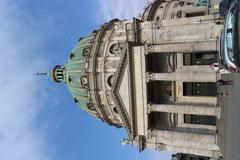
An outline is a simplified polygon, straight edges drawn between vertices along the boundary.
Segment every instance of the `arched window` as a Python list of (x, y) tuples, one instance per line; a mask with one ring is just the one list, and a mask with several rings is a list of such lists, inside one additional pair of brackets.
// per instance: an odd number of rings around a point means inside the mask
[(109, 87), (112, 87), (114, 82), (114, 80), (113, 75), (110, 75), (107, 79), (107, 83)]
[(116, 44), (111, 45), (111, 47), (109, 49), (110, 54), (115, 55), (119, 53), (119, 44), (116, 43)]
[(116, 107), (114, 107), (113, 110), (114, 113), (117, 114), (118, 114), (118, 111)]

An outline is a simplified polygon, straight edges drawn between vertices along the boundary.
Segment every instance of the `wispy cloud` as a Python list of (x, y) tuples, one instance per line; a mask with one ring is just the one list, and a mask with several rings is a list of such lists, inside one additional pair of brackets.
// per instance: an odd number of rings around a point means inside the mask
[(109, 20), (113, 18), (126, 19), (133, 18), (131, 17), (136, 17), (143, 12), (143, 10), (144, 6), (151, 0), (95, 0), (100, 7), (101, 11), (101, 18), (105, 20)]
[(40, 108), (42, 104), (39, 98), (38, 90), (42, 86), (36, 83), (36, 79), (34, 76), (34, 72), (41, 66), (43, 69), (46, 64), (38, 54), (41, 50), (41, 39), (42, 35), (37, 32), (33, 22), (37, 21), (27, 14), (19, 3), (21, 1), (9, 0), (1, 0), (0, 3), (0, 87), (1, 85), (0, 94), (0, 160), (45, 160), (49, 159), (48, 152), (46, 148), (46, 139), (44, 133), (36, 122)]

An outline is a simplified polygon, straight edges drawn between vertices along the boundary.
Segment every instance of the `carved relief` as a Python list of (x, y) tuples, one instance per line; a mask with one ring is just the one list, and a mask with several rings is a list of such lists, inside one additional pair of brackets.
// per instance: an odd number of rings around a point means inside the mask
[(147, 74), (146, 72), (146, 76), (147, 80), (146, 78), (147, 82), (152, 81), (156, 80), (155, 79), (155, 74), (153, 73), (148, 72)]
[(153, 53), (153, 46), (150, 46), (146, 44), (145, 47), (145, 54), (147, 55), (151, 53)]
[(161, 143), (160, 144), (156, 144), (156, 150), (161, 151), (165, 151), (166, 149), (166, 145)]
[(156, 105), (154, 104), (148, 104), (148, 113), (155, 112), (156, 112)]

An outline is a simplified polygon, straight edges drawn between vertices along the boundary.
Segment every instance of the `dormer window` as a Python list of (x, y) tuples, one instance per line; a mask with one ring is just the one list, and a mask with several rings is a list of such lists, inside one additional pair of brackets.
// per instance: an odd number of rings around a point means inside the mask
[(80, 101), (75, 97), (74, 98), (74, 102), (77, 103)]
[(71, 53), (69, 57), (71, 61), (72, 59), (73, 61), (74, 56), (74, 53)]

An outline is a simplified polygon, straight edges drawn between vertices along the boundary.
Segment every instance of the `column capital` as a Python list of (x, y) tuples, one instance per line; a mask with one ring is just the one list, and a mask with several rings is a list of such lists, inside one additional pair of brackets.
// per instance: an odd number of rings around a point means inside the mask
[(148, 139), (151, 139), (157, 136), (157, 131), (152, 129), (149, 129), (148, 132)]
[(151, 45), (145, 44), (144, 48), (145, 46), (145, 55), (147, 55), (153, 53), (153, 46)]
[(157, 78), (155, 78), (155, 73), (147, 72), (146, 75), (146, 81), (148, 82), (153, 81)]
[(158, 111), (156, 109), (156, 105), (151, 103), (149, 104), (148, 105), (148, 113), (154, 112)]

